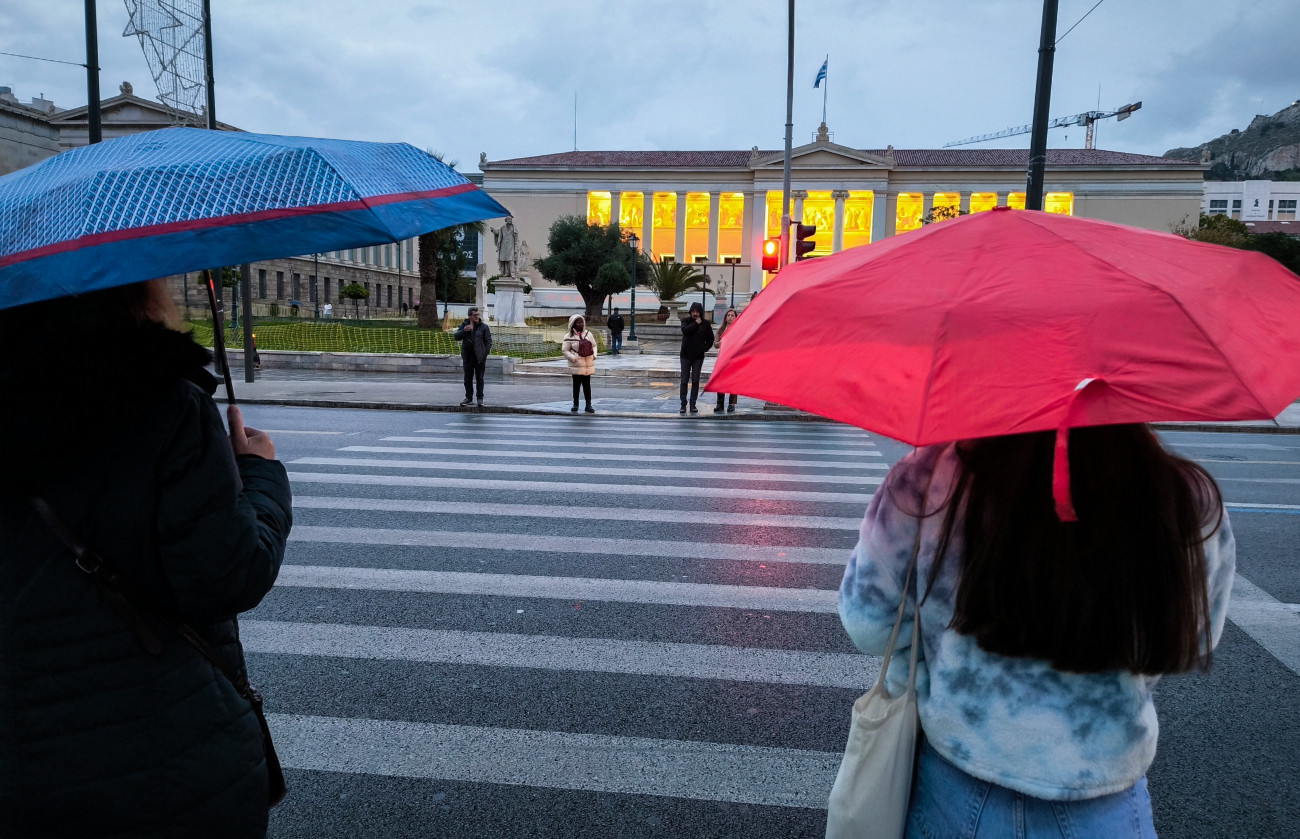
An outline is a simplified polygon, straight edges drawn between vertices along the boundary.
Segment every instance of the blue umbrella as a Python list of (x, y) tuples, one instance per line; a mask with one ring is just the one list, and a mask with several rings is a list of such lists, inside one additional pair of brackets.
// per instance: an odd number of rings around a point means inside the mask
[(508, 215), (508, 210), (447, 165), (410, 145), (264, 135), (168, 127), (76, 149), (0, 178), (0, 309), (217, 266), (393, 242), (458, 224)]

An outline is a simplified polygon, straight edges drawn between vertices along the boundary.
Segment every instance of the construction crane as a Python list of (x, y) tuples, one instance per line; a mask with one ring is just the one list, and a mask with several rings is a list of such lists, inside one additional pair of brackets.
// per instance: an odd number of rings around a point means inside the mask
[[(1048, 124), (1048, 128), (1075, 126), (1086, 126), (1085, 149), (1094, 149), (1094, 123), (1101, 119), (1115, 117), (1122, 122), (1143, 106), (1140, 101), (1108, 111), (1091, 111), (1051, 120)], [(1022, 125), (996, 132), (945, 144), (944, 148), (976, 143), (1006, 137), (1031, 133), (1032, 125)]]

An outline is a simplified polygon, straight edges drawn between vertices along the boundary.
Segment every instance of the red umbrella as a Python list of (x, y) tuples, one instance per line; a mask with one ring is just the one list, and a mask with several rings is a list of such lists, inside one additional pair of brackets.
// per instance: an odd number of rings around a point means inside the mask
[(1272, 419), (1300, 394), (1300, 278), (1265, 255), (1185, 240), (1179, 236), (1056, 214), (1001, 209), (943, 222), (875, 244), (787, 267), (732, 325), (707, 389), (767, 399), (853, 424), (917, 446), (970, 438), (1058, 429), (1054, 491), (1062, 520), (1075, 520), (1069, 496), (1067, 445), (1069, 427), (1153, 421)]

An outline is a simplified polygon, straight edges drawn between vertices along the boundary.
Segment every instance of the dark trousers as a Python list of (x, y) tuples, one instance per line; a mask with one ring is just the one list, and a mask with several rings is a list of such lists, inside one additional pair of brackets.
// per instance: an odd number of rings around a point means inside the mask
[(704, 358), (693, 359), (680, 357), (681, 373), (680, 398), (682, 405), (687, 404), (688, 380), (690, 385), (690, 395), (689, 402), (692, 406), (696, 404), (699, 392), (701, 371)]
[[(724, 407), (724, 402), (728, 395), (722, 393), (718, 393), (717, 396), (716, 408), (721, 411)], [(730, 394), (729, 399), (730, 405), (733, 407), (737, 405), (738, 399), (738, 394)]]
[(580, 389), (585, 397), (585, 403), (587, 407), (591, 407), (591, 375), (582, 375), (572, 374), (573, 386), (573, 403), (576, 407), (579, 403), (579, 393)]
[(622, 348), (623, 340), (623, 333), (620, 331), (616, 332), (611, 332), (611, 348), (613, 354), (618, 354)]
[(473, 388), (476, 381), (477, 387), (477, 400), (482, 402), (484, 391), (484, 380), (486, 361), (478, 362), (473, 358), (463, 356), (462, 361), (464, 373), (464, 384), (467, 401), (475, 396)]

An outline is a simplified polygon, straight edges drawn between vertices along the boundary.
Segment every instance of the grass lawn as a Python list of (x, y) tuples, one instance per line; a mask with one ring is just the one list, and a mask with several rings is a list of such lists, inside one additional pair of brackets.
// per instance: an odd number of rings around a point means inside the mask
[[(259, 318), (255, 321), (256, 342), (258, 350), (277, 350), (323, 352), (384, 353), (459, 355), (460, 346), (450, 332), (420, 328), (412, 322), (279, 319)], [(492, 327), (494, 341), (492, 354), (524, 358), (542, 358), (560, 355), (559, 343), (539, 329)], [(211, 347), (214, 340), (211, 321), (188, 321), (198, 343)], [(226, 328), (227, 347), (243, 348), (243, 329), (234, 330)]]

